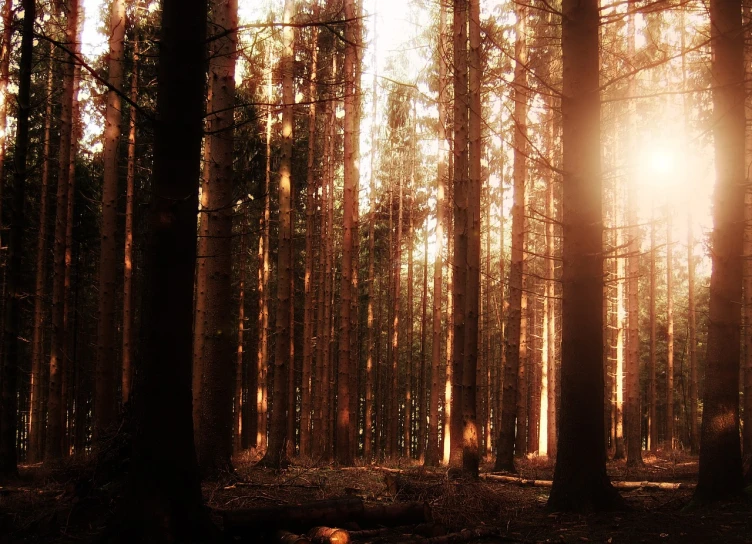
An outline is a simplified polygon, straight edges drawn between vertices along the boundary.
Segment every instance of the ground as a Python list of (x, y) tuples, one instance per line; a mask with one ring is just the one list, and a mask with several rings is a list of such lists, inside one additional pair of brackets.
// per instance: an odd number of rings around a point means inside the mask
[[(434, 521), (444, 532), (455, 533), (467, 528), (493, 534), (472, 539), (466, 530), (464, 541), (481, 542), (752, 542), (752, 503), (744, 499), (711, 506), (687, 508), (697, 476), (697, 458), (682, 454), (644, 454), (645, 467), (629, 470), (622, 461), (610, 461), (608, 467), (612, 481), (653, 482), (675, 482), (684, 484), (680, 489), (651, 489), (644, 487), (621, 491), (630, 507), (629, 511), (580, 515), (551, 512), (545, 508), (550, 488), (485, 480), (470, 482), (448, 478), (446, 469), (425, 470), (416, 464), (390, 464), (342, 469), (331, 466), (320, 466), (299, 460), (282, 473), (254, 468), (252, 454), (236, 460), (237, 473), (220, 482), (206, 483), (203, 488), (207, 504), (215, 511), (297, 503), (343, 496), (359, 496), (368, 504), (388, 504), (411, 501), (425, 501), (430, 506)], [(117, 493), (105, 484), (91, 484), (91, 478), (82, 479), (81, 474), (91, 474), (91, 462), (81, 464), (71, 463), (65, 468), (50, 472), (38, 467), (22, 467), (20, 481), (0, 488), (0, 542), (93, 542), (100, 535), (110, 519)], [(519, 474), (524, 479), (551, 480), (553, 464), (544, 458), (518, 459)], [(407, 527), (359, 541), (364, 542), (420, 542)], [(490, 458), (482, 468), (487, 472), (493, 469)]]

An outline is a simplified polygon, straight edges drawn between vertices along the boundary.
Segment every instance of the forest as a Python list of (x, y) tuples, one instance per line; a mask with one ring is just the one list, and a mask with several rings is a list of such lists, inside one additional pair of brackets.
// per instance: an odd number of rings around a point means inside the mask
[(264, 0), (0, 0), (0, 542), (193, 542), (352, 543), (748, 541), (752, 528), (752, 176), (752, 0)]

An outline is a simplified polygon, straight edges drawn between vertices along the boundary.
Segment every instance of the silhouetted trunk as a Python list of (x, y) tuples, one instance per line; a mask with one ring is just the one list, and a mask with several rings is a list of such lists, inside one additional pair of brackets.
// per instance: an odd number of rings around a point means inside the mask
[[(648, 416), (649, 438), (649, 448), (653, 451), (657, 450), (658, 446), (657, 408), (656, 377), (657, 342), (656, 333), (656, 241), (655, 214), (653, 209), (651, 215), (650, 238), (651, 243), (650, 250), (650, 274), (649, 283), (650, 287), (649, 300), (649, 343), (650, 349), (648, 367)], [(639, 394), (635, 386), (639, 379), (639, 367), (633, 367), (632, 371), (636, 376), (628, 377), (627, 393), (628, 397), (628, 403), (631, 403), (630, 396), (636, 398)], [(632, 412), (628, 410), (627, 417), (628, 424), (627, 435), (628, 442), (634, 432), (629, 425), (629, 419)]]
[(557, 511), (578, 511), (607, 509), (618, 503), (619, 496), (609, 482), (605, 465), (605, 439), (603, 419), (603, 342), (592, 340), (601, 338), (603, 294), (602, 190), (600, 156), (599, 39), (599, 17), (597, 0), (564, 0), (562, 38), (563, 60), (563, 195), (562, 199), (564, 232), (562, 254), (563, 264), (561, 400), (561, 414), (557, 460), (548, 506)]
[(238, 306), (237, 341), (234, 381), (235, 385), (233, 407), (233, 454), (239, 453), (242, 449), (245, 400), (243, 396), (244, 380), (244, 343), (245, 321), (245, 285), (247, 261), (247, 238), (248, 223), (246, 219), (247, 211), (241, 208), (240, 235), (240, 247), (238, 263), (239, 272), (238, 287)]
[[(747, 123), (745, 127), (745, 178), (746, 184), (744, 214), (745, 213), (743, 277), (743, 323), (744, 327), (743, 398), (742, 450), (744, 461), (744, 466), (752, 468), (752, 183), (752, 127)], [(697, 444), (696, 383), (692, 382), (692, 377), (696, 378), (696, 349), (694, 285), (694, 263), (689, 260), (691, 274), (689, 278), (691, 291), (690, 306), (690, 402), (694, 401), (690, 408), (690, 443), (693, 451), (697, 451)], [(745, 42), (744, 50), (745, 84), (745, 119), (749, 122), (752, 118), (752, 44)], [(752, 2), (742, 2), (743, 16), (743, 24), (747, 27), (752, 21)], [(688, 239), (689, 249), (688, 258), (693, 259), (691, 214), (688, 218)], [(688, 99), (683, 95), (684, 112), (687, 124), (690, 108)], [(686, 88), (686, 68), (683, 54), (682, 58), (683, 82)], [(682, 31), (682, 50), (684, 50), (686, 32)], [(744, 478), (749, 480), (751, 474), (748, 468)]]
[(666, 375), (667, 379), (666, 400), (666, 449), (671, 452), (674, 448), (674, 332), (673, 297), (673, 255), (672, 246), (673, 242), (671, 210), (667, 210), (667, 217), (666, 235), (667, 239), (666, 267), (667, 311), (667, 358)]
[[(30, 95), (33, 60), (33, 33), (36, 14), (35, 0), (24, 0), (22, 6), (24, 10), (17, 101), (16, 138), (14, 156), (14, 171), (11, 203), (8, 248), (8, 270), (4, 304), (4, 328), (2, 358), (0, 370), (0, 408), (0, 480), (17, 476), (17, 453), (16, 438), (18, 417), (17, 392), (18, 371), (21, 364), (19, 349), (20, 321), (20, 303), (23, 292), (21, 285), (23, 236), (26, 226), (24, 211), (24, 203), (27, 178), (27, 159), (29, 140)], [(6, 26), (5, 33), (10, 34), (10, 28)], [(3, 101), (6, 96), (0, 96)]]
[(27, 454), (27, 462), (35, 463), (41, 460), (44, 428), (44, 404), (42, 398), (44, 387), (43, 377), (45, 306), (44, 294), (47, 277), (47, 239), (49, 188), (51, 157), (51, 127), (53, 106), (52, 102), (53, 82), (53, 60), (54, 45), (50, 44), (50, 59), (47, 77), (43, 159), (41, 179), (39, 226), (37, 237), (36, 270), (31, 364), (32, 362), (29, 426), (29, 442)]
[(139, 365), (133, 389), (133, 449), (128, 486), (121, 508), (122, 518), (113, 540), (124, 542), (204, 541), (209, 539), (208, 511), (203, 507), (194, 447), (191, 408), (191, 376), (194, 276), (196, 259), (198, 191), (204, 99), (207, 9), (205, 0), (165, 0), (163, 4), (157, 103), (158, 121), (155, 125), (154, 164), (148, 220), (149, 236), (145, 254)]
[(744, 101), (743, 38), (740, 0), (710, 0), (712, 59), (716, 181), (713, 210), (714, 226), (712, 238), (709, 322), (698, 486), (695, 493), (696, 500), (711, 500), (737, 493), (742, 489), (742, 467), (739, 434), (739, 380), (742, 268), (744, 213)]

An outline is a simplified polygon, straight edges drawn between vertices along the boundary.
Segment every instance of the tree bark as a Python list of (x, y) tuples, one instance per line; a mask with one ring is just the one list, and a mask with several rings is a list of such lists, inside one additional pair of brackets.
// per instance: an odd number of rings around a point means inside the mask
[(667, 213), (666, 237), (667, 245), (666, 256), (667, 262), (666, 266), (667, 312), (667, 359), (666, 376), (667, 380), (666, 399), (666, 449), (671, 452), (674, 448), (674, 320), (673, 297), (673, 255), (672, 246), (673, 242), (671, 209)]
[[(523, 268), (525, 237), (525, 189), (527, 174), (527, 63), (526, 25), (527, 13), (526, 7), (516, 5), (515, 71), (513, 84), (514, 96), (514, 190), (512, 213), (512, 239), (511, 262), (509, 273), (509, 311), (508, 315), (506, 356), (504, 363), (501, 416), (495, 470), (516, 471), (514, 464), (515, 446), (515, 428), (519, 434), (525, 422), (517, 406), (517, 399), (521, 391), (526, 391), (526, 384), (517, 379), (523, 363), (521, 332), (522, 324)], [(521, 454), (518, 448), (517, 455)]]
[(739, 379), (743, 234), (744, 224), (744, 101), (743, 38), (740, 0), (724, 1), (712, 0), (710, 4), (713, 88), (716, 183), (713, 208), (714, 226), (712, 237), (712, 271), (710, 283), (710, 301), (706, 373), (698, 485), (695, 496), (696, 500), (712, 500), (740, 492), (743, 484), (739, 431)]
[(271, 425), (268, 448), (262, 461), (263, 465), (278, 469), (287, 462), (286, 453), (288, 386), (288, 374), (290, 361), (290, 340), (291, 336), (290, 319), (290, 293), (292, 269), (293, 264), (291, 258), (292, 230), (291, 171), (293, 132), (293, 111), (295, 99), (293, 86), (294, 40), (294, 30), (291, 24), (293, 13), (293, 0), (285, 0), (283, 19), (285, 26), (283, 30), (283, 51), (281, 61), (281, 67), (283, 91), (281, 151), (279, 174), (279, 217), (276, 328)]
[(602, 510), (618, 505), (619, 496), (609, 482), (605, 464), (605, 439), (603, 421), (603, 343), (592, 339), (600, 338), (603, 329), (602, 314), (603, 292), (602, 189), (600, 155), (599, 40), (599, 17), (597, 0), (564, 0), (562, 38), (563, 62), (563, 86), (562, 103), (563, 125), (563, 218), (564, 232), (562, 253), (563, 265), (561, 404), (558, 451), (553, 484), (548, 503), (549, 507), (558, 511)]

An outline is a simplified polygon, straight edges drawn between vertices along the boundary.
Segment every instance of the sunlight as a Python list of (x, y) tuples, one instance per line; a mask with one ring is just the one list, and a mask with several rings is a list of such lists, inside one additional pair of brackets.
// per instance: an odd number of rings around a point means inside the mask
[(649, 165), (651, 170), (661, 178), (658, 179), (667, 179), (668, 176), (674, 172), (674, 155), (671, 150), (657, 148), (651, 151), (649, 159)]

